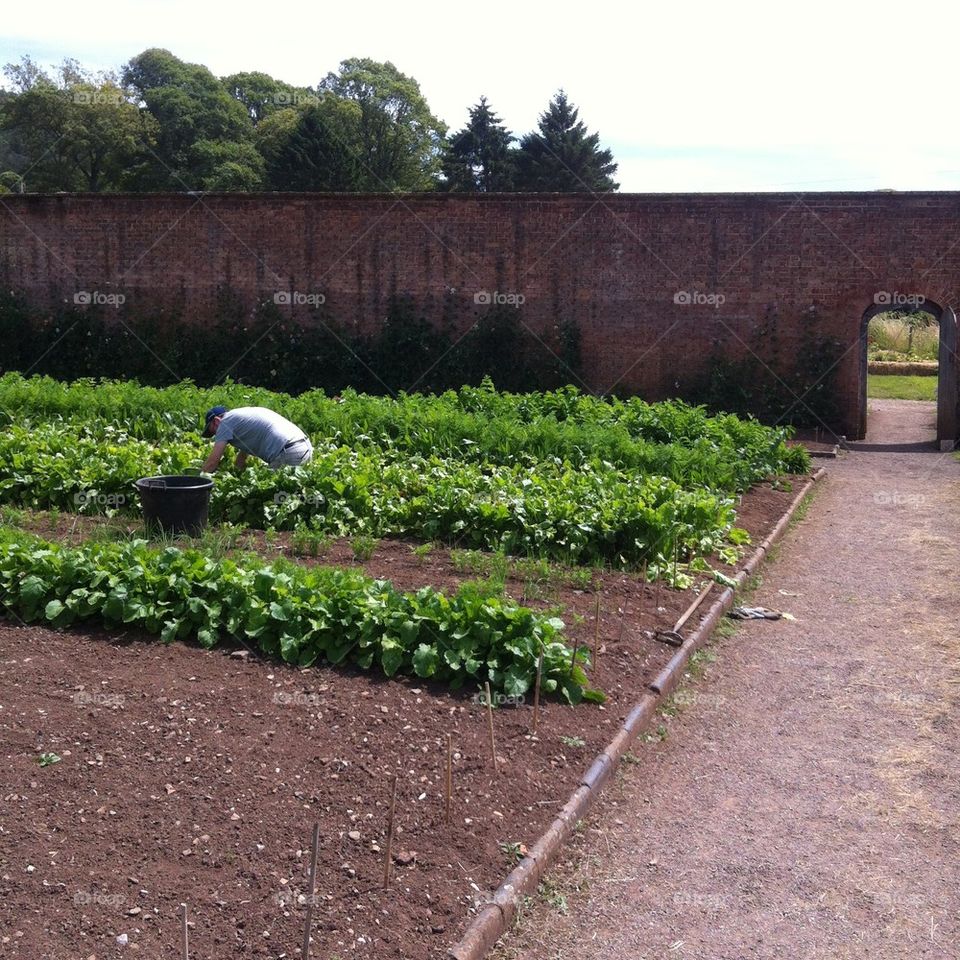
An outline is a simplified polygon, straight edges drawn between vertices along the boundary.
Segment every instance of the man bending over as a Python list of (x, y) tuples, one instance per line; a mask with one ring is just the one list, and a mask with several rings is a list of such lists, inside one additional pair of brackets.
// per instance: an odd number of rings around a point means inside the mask
[(217, 470), (227, 445), (232, 444), (238, 451), (236, 463), (238, 469), (243, 470), (250, 454), (266, 462), (273, 471), (284, 466), (300, 466), (309, 462), (313, 454), (312, 445), (302, 430), (278, 413), (264, 407), (242, 407), (230, 410), (223, 406), (215, 406), (206, 413), (203, 436), (215, 439), (213, 449), (201, 468), (203, 472), (212, 473)]

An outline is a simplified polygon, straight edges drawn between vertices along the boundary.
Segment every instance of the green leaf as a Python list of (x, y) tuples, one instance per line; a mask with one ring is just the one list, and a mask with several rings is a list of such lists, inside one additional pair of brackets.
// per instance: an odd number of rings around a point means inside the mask
[(385, 674), (389, 677), (393, 676), (402, 664), (404, 654), (404, 650), (402, 646), (396, 639), (387, 637), (383, 640), (381, 646), (381, 664)]
[(529, 670), (515, 664), (507, 669), (504, 676), (503, 687), (504, 692), (509, 696), (519, 697), (523, 696), (530, 687)]
[(283, 660), (289, 663), (298, 661), (299, 655), (299, 638), (283, 632), (280, 637), (280, 650)]
[(440, 663), (440, 659), (436, 649), (427, 644), (421, 643), (418, 646), (413, 656), (413, 665), (417, 676), (426, 678), (434, 676)]
[(57, 619), (66, 608), (60, 600), (55, 599), (50, 601), (45, 608), (45, 615), (47, 620), (53, 621)]

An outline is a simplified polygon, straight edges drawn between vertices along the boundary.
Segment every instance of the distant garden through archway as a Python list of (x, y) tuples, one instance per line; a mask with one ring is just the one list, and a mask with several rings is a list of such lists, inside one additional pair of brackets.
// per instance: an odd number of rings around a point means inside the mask
[(869, 399), (892, 399), (937, 403), (936, 437), (939, 447), (952, 449), (957, 439), (958, 402), (956, 372), (956, 318), (953, 311), (919, 295), (895, 299), (890, 295), (876, 297), (876, 302), (864, 312), (862, 326), (862, 435), (866, 435)]

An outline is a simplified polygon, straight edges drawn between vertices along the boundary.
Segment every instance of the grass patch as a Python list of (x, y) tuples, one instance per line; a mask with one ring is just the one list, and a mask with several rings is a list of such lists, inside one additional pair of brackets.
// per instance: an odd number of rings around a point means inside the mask
[(882, 375), (870, 374), (868, 378), (868, 397), (882, 399), (900, 399), (930, 401), (936, 400), (938, 378), (930, 376)]

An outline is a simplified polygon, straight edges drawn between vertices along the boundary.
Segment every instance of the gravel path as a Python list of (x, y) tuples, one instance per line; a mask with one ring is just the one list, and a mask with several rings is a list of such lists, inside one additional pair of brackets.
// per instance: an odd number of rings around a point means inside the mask
[[(498, 954), (511, 960), (689, 958), (702, 960), (960, 957), (960, 722), (960, 463), (947, 453), (880, 449), (853, 453), (831, 463), (807, 517), (787, 536), (751, 602), (793, 613), (796, 621), (750, 622), (717, 643), (717, 662), (681, 693), (682, 710), (667, 723), (667, 739), (635, 747), (639, 762), (628, 767), (581, 835), (575, 860), (556, 880), (570, 908), (567, 914), (541, 898)], [(905, 401), (871, 401), (871, 444), (901, 444), (933, 437), (934, 405)]]

